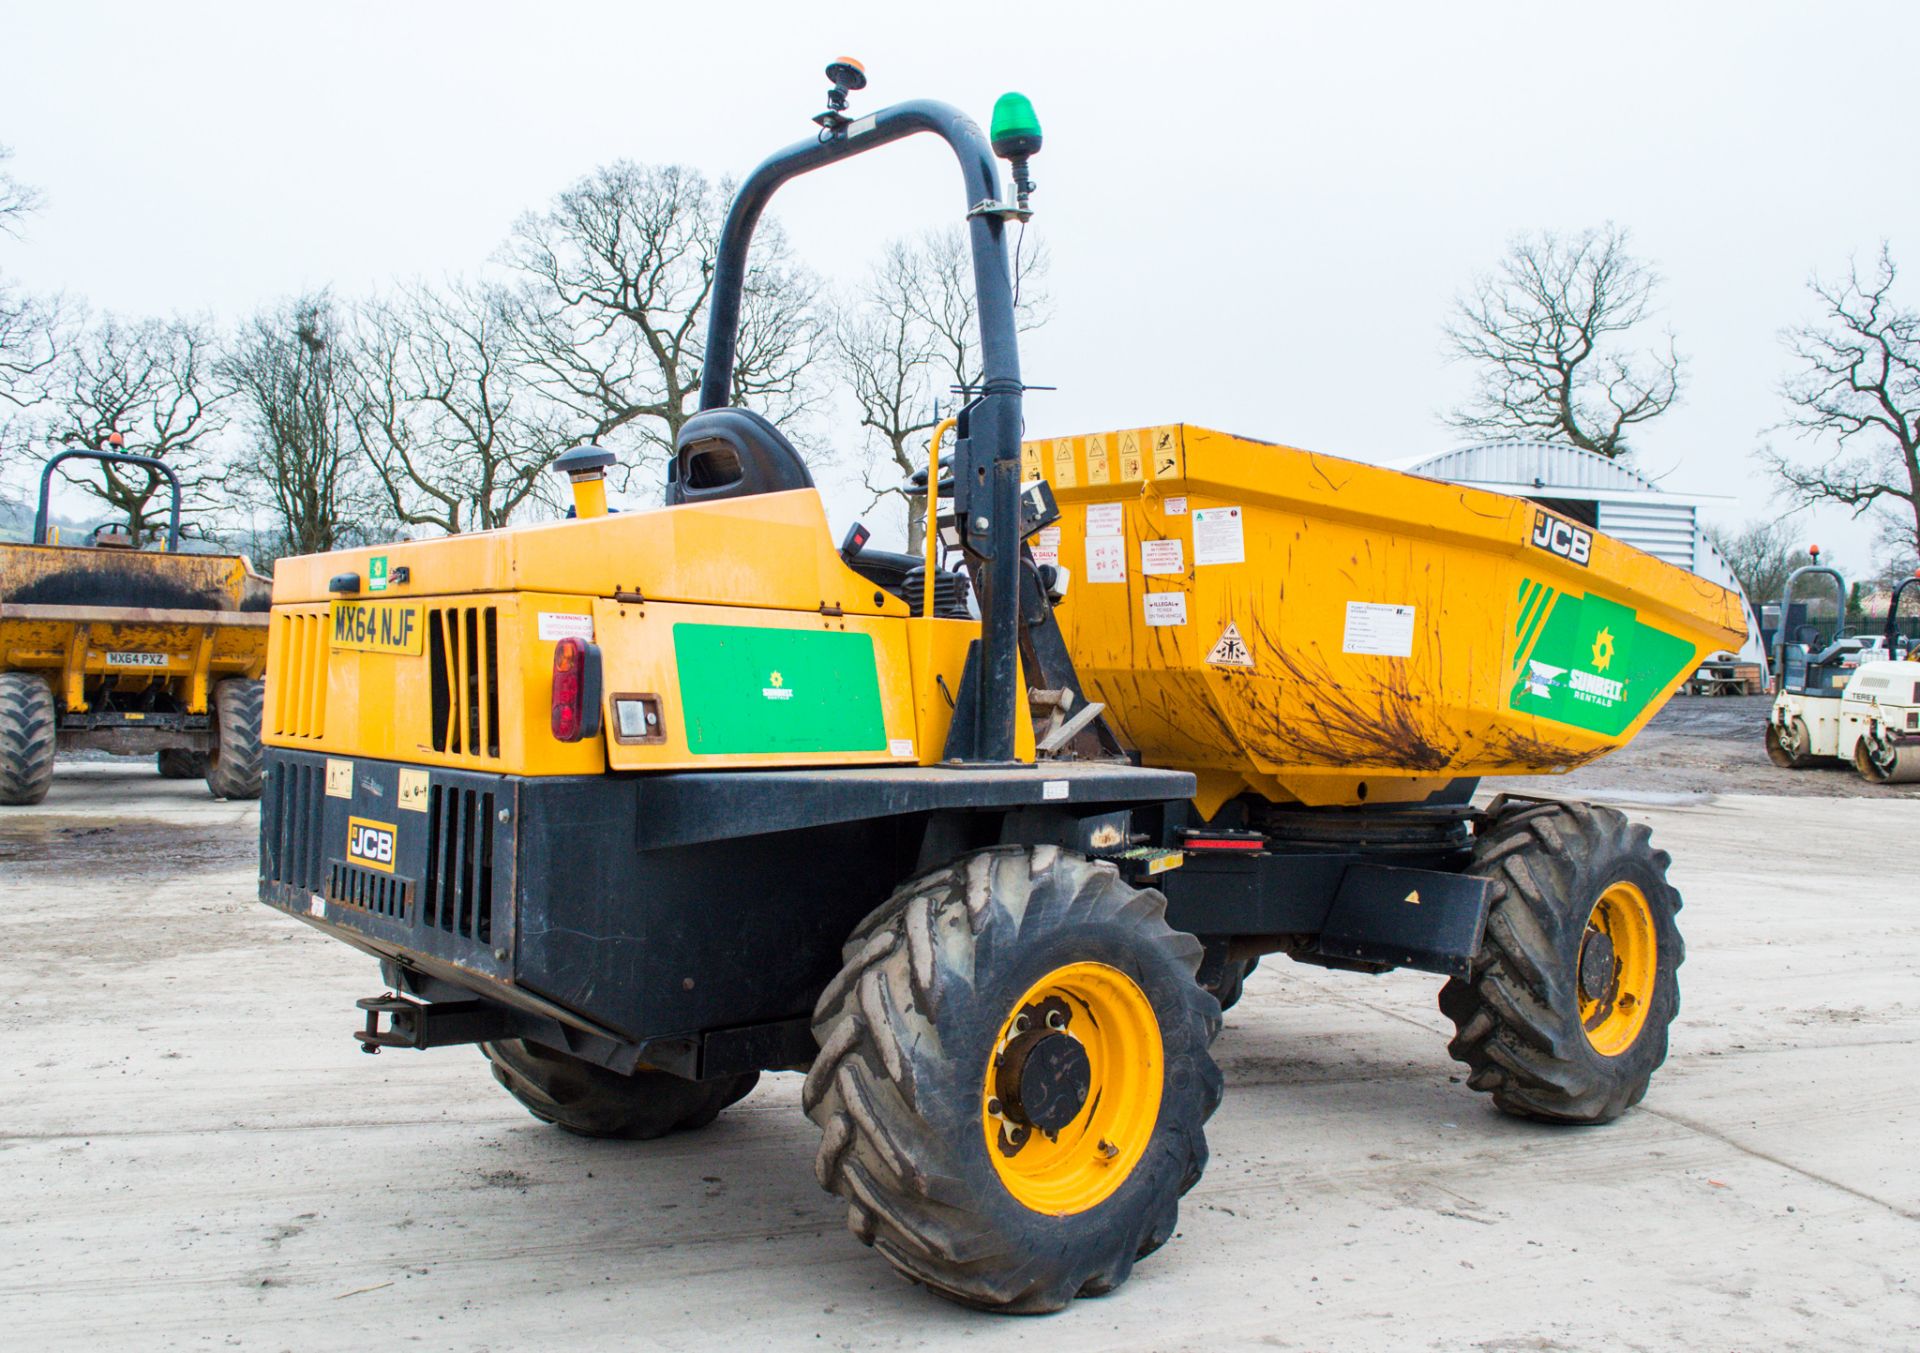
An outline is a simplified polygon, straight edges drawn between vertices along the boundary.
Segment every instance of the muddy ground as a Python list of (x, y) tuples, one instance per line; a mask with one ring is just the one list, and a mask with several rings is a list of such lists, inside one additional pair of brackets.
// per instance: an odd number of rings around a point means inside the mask
[(1491, 778), (1483, 782), (1487, 789), (1509, 788), (1570, 797), (1622, 798), (1656, 802), (1668, 797), (1687, 798), (1716, 794), (1908, 799), (1920, 798), (1920, 784), (1874, 785), (1840, 762), (1822, 763), (1797, 771), (1774, 767), (1764, 751), (1763, 734), (1773, 697), (1681, 696), (1674, 698), (1627, 747), (1565, 776)]
[[(1183, 1206), (1178, 1237), (1115, 1295), (1040, 1321), (998, 1319), (955, 1309), (902, 1282), (844, 1231), (841, 1208), (811, 1178), (816, 1132), (799, 1111), (797, 1075), (773, 1075), (709, 1131), (653, 1143), (586, 1142), (540, 1124), (504, 1096), (471, 1049), (361, 1056), (352, 1000), (381, 990), (372, 961), (254, 902), (253, 811), (133, 767), (65, 765), (44, 808), (0, 813), (0, 1346), (27, 1349), (1005, 1348), (1010, 1339), (1054, 1349), (1913, 1349), (1920, 1333), (1920, 884), (1885, 863), (1920, 839), (1920, 801), (1721, 796), (1628, 809), (1652, 825), (1686, 897), (1685, 1005), (1668, 1063), (1643, 1106), (1605, 1129), (1552, 1129), (1504, 1118), (1461, 1084), (1429, 976), (1365, 978), (1268, 961), (1216, 1045), (1229, 1091), (1209, 1130), (1213, 1164)], [(1682, 721), (1681, 738), (1739, 747)]]

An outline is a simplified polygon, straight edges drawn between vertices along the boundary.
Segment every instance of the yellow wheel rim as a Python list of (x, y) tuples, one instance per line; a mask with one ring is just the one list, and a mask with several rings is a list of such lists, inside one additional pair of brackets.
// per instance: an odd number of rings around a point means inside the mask
[(1031, 986), (1012, 1007), (1000, 1029), (985, 1066), (981, 1113), (988, 1154), (1003, 1185), (1026, 1208), (1052, 1215), (1070, 1215), (1092, 1209), (1115, 1191), (1143, 1156), (1156, 1126), (1163, 1088), (1163, 1046), (1157, 1017), (1143, 990), (1122, 971), (1098, 962), (1079, 962), (1056, 969)]
[(1657, 974), (1657, 944), (1652, 910), (1643, 892), (1633, 883), (1622, 881), (1609, 885), (1593, 908), (1583, 937), (1577, 970), (1581, 1022), (1590, 1043), (1602, 1056), (1617, 1056), (1630, 1049), (1643, 1029), (1655, 990)]

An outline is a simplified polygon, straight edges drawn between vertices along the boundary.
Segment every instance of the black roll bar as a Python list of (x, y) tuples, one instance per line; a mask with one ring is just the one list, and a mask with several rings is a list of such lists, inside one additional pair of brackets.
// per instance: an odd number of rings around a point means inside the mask
[(1023, 432), (1022, 391), (1010, 263), (1005, 236), (1006, 210), (1000, 208), (1000, 179), (992, 150), (978, 126), (960, 110), (938, 101), (913, 100), (831, 128), (770, 155), (742, 184), (729, 210), (716, 261), (700, 400), (702, 411), (730, 404), (736, 345), (751, 236), (774, 191), (793, 178), (915, 134), (929, 133), (944, 139), (958, 159), (964, 183), (982, 355), (982, 387), (959, 415), (954, 457), (954, 507), (969, 565), (979, 586), (983, 620), (973, 758), (982, 762), (1013, 763), (1015, 719), (1022, 695), (1018, 688), (1020, 541), (1018, 532), (1020, 440)]
[(1894, 589), (1890, 598), (1883, 640), (1883, 646), (1891, 659), (1896, 650), (1895, 645), (1898, 637), (1897, 622), (1901, 600), (1908, 589), (1920, 587), (1920, 574), (1901, 581)]
[[(1784, 583), (1780, 605), (1780, 618), (1775, 640), (1775, 671), (1779, 690), (1786, 690), (1786, 652), (1790, 610), (1796, 583), (1805, 575), (1822, 575), (1831, 579), (1838, 590), (1835, 637), (1843, 626), (1847, 604), (1848, 589), (1844, 577), (1833, 567), (1810, 563), (1793, 570)], [(1807, 679), (1803, 675), (1803, 689)]]
[(175, 472), (159, 458), (127, 453), (79, 448), (71, 448), (60, 452), (49, 459), (42, 471), (32, 542), (36, 544), (48, 544), (50, 497), (52, 477), (58, 465), (69, 459), (84, 458), (104, 462), (142, 466), (157, 477), (164, 477), (171, 487), (171, 502), (166, 550), (170, 553), (178, 551), (181, 508), (181, 485)]

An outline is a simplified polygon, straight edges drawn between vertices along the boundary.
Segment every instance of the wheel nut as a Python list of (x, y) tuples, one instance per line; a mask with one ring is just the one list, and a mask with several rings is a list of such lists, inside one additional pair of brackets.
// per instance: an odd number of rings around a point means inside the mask
[(987, 1111), (990, 1115), (998, 1117), (1003, 1115), (1003, 1107), (999, 1097), (990, 1097), (987, 1102), (986, 1107)]
[(1049, 1027), (1055, 1030), (1064, 1030), (1068, 1022), (1065, 1012), (1058, 1009), (1049, 1010), (1046, 1016), (1046, 1022)]

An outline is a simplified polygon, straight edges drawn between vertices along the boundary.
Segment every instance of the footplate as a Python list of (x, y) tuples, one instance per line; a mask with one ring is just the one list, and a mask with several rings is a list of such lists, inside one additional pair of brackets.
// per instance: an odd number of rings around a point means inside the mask
[(1357, 863), (1348, 866), (1313, 951), (1335, 958), (1413, 968), (1464, 978), (1469, 975), (1470, 965), (1481, 944), (1490, 904), (1490, 882), (1476, 876)]

